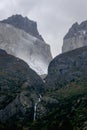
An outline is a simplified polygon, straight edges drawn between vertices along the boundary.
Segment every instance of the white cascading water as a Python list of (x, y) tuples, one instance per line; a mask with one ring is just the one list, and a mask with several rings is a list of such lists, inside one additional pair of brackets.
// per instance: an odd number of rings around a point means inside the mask
[(34, 108), (34, 119), (33, 119), (35, 122), (36, 116), (37, 104), (39, 103), (35, 103)]
[(40, 101), (41, 103), (41, 99), (42, 97), (39, 93), (39, 97), (37, 102), (35, 103), (34, 108), (34, 115), (33, 120), (35, 121), (36, 120), (37, 110), (37, 106)]

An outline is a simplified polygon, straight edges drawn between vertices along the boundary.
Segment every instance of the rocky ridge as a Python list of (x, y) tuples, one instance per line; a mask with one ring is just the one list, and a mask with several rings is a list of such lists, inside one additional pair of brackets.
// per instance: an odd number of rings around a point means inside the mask
[(63, 40), (63, 43), (62, 52), (65, 52), (73, 50), (77, 48), (78, 48), (82, 47), (87, 46), (87, 21), (84, 21), (80, 24), (76, 23), (72, 25), (72, 26), (69, 30), (67, 34), (65, 36)]
[(86, 81), (87, 70), (86, 72), (87, 58), (87, 47), (81, 47), (83, 48), (79, 48), (75, 50), (65, 53), (59, 55), (51, 61), (51, 62), (48, 69), (48, 74), (46, 80), (47, 83), (49, 87), (52, 87), (54, 89), (58, 87), (60, 88), (61, 87), (69, 83), (69, 82), (73, 82), (74, 81), (79, 82), (79, 80), (82, 81), (80, 80), (85, 79)]
[(17, 28), (21, 29), (33, 36), (43, 41), (44, 41), (44, 40), (40, 34), (39, 33), (37, 29), (37, 23), (36, 22), (31, 20), (26, 17), (21, 16), (23, 15), (15, 14), (17, 15), (12, 15), (12, 16), (7, 18), (7, 19), (0, 21), (2, 23), (4, 23), (12, 25)]
[(42, 74), (46, 74), (47, 72), (47, 70), (49, 63), (52, 59), (52, 58), (50, 50), (50, 46), (43, 41), (37, 38), (32, 36), (24, 31), (20, 29), (18, 29), (8, 24), (0, 23), (0, 48), (5, 50), (10, 54), (18, 57), (22, 59), (26, 62), (28, 63), (28, 65), (40, 75)]

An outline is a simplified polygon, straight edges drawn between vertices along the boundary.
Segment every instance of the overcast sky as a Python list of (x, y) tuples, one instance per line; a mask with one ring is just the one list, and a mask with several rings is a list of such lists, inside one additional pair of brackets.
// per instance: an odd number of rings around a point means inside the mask
[(28, 16), (28, 18), (33, 20), (36, 21), (37, 21), (38, 27), (39, 32), (40, 32), (47, 43), (51, 45), (51, 48), (53, 56), (55, 56), (62, 52), (61, 51), (61, 50), (63, 42), (63, 38), (65, 34), (66, 34), (68, 30), (71, 26), (71, 25), (77, 21), (79, 23), (85, 20), (87, 20), (87, 0), (0, 0), (0, 19), (3, 19), (14, 14), (21, 14), (24, 16)]

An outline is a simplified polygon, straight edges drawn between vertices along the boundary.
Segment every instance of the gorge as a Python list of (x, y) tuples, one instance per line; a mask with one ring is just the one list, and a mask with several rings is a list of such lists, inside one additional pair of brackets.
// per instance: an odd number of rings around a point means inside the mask
[[(68, 34), (64, 37), (63, 53), (57, 56), (53, 60), (52, 58), (49, 45), (47, 45), (42, 37), (38, 32), (36, 23), (30, 20), (19, 15), (14, 15), (6, 20), (0, 21), (0, 130), (87, 130), (87, 53), (86, 38), (86, 32), (83, 31), (83, 24), (79, 25), (75, 23), (71, 29), (70, 29)], [(22, 26), (27, 24), (29, 30), (26, 30), (26, 26)], [(86, 22), (84, 25), (84, 30), (86, 30)], [(31, 24), (31, 26), (28, 25)], [(81, 29), (82, 26), (82, 31)]]

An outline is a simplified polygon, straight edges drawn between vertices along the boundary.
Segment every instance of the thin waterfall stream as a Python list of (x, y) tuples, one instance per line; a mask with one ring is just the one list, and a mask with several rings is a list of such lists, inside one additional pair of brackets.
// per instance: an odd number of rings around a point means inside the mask
[(33, 120), (35, 121), (36, 120), (37, 110), (37, 106), (40, 101), (41, 103), (41, 99), (42, 97), (39, 93), (39, 97), (37, 102), (35, 103), (34, 108), (34, 113)]

